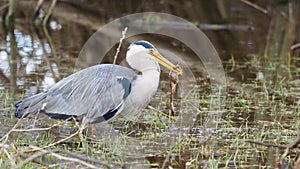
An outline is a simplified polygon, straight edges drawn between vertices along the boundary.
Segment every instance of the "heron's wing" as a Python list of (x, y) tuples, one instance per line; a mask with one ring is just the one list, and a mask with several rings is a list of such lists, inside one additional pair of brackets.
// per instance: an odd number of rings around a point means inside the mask
[(15, 114), (16, 117), (21, 118), (24, 114), (24, 113), (28, 115), (30, 113), (34, 113), (32, 114), (38, 113), (41, 108), (45, 98), (47, 97), (47, 93), (43, 92), (24, 99), (16, 103), (15, 106), (16, 107)]
[(44, 109), (45, 113), (54, 118), (65, 118), (68, 116), (80, 116), (89, 113), (90, 118), (96, 120), (102, 118), (107, 121), (120, 111), (124, 107), (122, 106), (124, 99), (131, 93), (131, 83), (134, 79), (136, 75), (132, 70), (127, 68), (116, 65), (97, 65), (78, 72), (56, 83), (48, 92)]

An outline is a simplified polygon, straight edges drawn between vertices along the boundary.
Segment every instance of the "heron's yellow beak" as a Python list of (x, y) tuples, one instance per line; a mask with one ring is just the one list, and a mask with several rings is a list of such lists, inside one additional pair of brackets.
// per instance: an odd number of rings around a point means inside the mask
[(150, 54), (153, 55), (156, 61), (171, 71), (172, 71), (177, 74), (180, 75), (184, 74), (183, 73), (183, 70), (179, 67), (177, 67), (172, 63), (165, 58), (159, 53), (157, 51), (151, 50), (150, 49)]

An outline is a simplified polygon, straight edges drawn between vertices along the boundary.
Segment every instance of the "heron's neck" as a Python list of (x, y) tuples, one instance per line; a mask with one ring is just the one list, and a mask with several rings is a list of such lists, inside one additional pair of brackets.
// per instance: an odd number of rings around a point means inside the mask
[(139, 91), (147, 96), (152, 97), (155, 93), (159, 85), (160, 75), (160, 70), (154, 69), (147, 69), (143, 70), (141, 75), (139, 75), (137, 84), (141, 90)]
[(153, 95), (154, 95), (157, 90), (158, 86), (159, 86), (160, 72), (156, 68), (154, 69), (146, 69), (141, 72), (143, 74), (137, 75), (137, 77), (132, 84), (132, 89), (130, 94), (126, 100), (125, 108), (124, 109), (132, 115), (136, 115), (149, 104)]
[(144, 86), (150, 85), (149, 88), (150, 89), (155, 89), (155, 91), (156, 91), (159, 84), (160, 76), (160, 69), (154, 68), (147, 68), (149, 69), (144, 69), (141, 73), (140, 77), (142, 80), (142, 82), (146, 85)]

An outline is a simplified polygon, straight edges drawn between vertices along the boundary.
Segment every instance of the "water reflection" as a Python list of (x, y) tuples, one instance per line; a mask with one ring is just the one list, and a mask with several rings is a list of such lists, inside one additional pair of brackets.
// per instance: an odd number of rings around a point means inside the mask
[[(44, 32), (37, 28), (28, 26), (22, 27), (22, 31), (19, 29), (20, 25), (17, 25), (15, 29), (9, 30), (6, 35), (5, 32), (0, 32), (2, 33), (3, 41), (0, 41), (0, 85), (1, 89), (10, 88), (13, 95), (16, 89), (25, 90), (21, 88), (29, 89), (28, 87), (34, 84), (38, 84), (38, 90), (34, 91), (36, 92), (45, 90), (59, 80), (60, 80), (62, 75), (69, 74), (73, 70), (66, 68), (62, 68), (64, 71), (64, 73), (60, 73), (59, 65), (61, 61), (66, 62), (66, 59), (56, 60), (51, 59), (55, 52), (55, 48), (53, 44), (51, 45), (52, 40), (50, 36), (43, 38)], [(52, 21), (52, 28), (58, 31), (62, 27), (59, 23)], [(28, 94), (32, 94), (32, 90), (27, 90)]]
[[(254, 10), (248, 11), (247, 19), (241, 16), (248, 9), (242, 8), (236, 12), (232, 6), (233, 15), (234, 24), (239, 21), (247, 25), (254, 26), (255, 30), (232, 31), (228, 30), (214, 31), (206, 31), (214, 43), (218, 45), (219, 52), (223, 55), (224, 64), (228, 66), (227, 76), (230, 82), (227, 112), (223, 115), (226, 122), (225, 127), (218, 130), (214, 134), (216, 144), (210, 146), (214, 154), (201, 154), (200, 149), (204, 149), (206, 143), (199, 143), (203, 137), (203, 130), (199, 128), (207, 116), (206, 109), (209, 105), (205, 97), (208, 87), (202, 85), (207, 82), (200, 78), (200, 87), (194, 92), (201, 93), (199, 104), (199, 126), (195, 126), (187, 137), (192, 140), (188, 145), (195, 148), (188, 151), (188, 155), (182, 157), (182, 162), (189, 161), (191, 157), (189, 153), (195, 151), (195, 156), (200, 156), (201, 163), (207, 163), (208, 159), (218, 159), (226, 155), (231, 155), (242, 161), (239, 165), (258, 166), (273, 166), (280, 153), (272, 149), (268, 150), (250, 147), (244, 143), (243, 137), (255, 139), (261, 135), (261, 139), (269, 141), (277, 140), (288, 141), (281, 138), (296, 136), (295, 125), (299, 115), (299, 69), (300, 61), (299, 57), (273, 57), (272, 48), (278, 47), (278, 40), (269, 40), (270, 47), (268, 52), (269, 56), (251, 55), (251, 53), (258, 53), (264, 50), (268, 22), (266, 16), (256, 15)], [(0, 93), (6, 89), (19, 93), (25, 92), (25, 95), (31, 95), (45, 90), (60, 79), (72, 73), (75, 61), (82, 46), (94, 31), (87, 27), (78, 25), (72, 22), (61, 23), (51, 19), (49, 28), (50, 32), (46, 33), (42, 28), (29, 27), (22, 25), (16, 25), (12, 32), (5, 32), (0, 29)], [(177, 55), (188, 59), (194, 73), (198, 75), (199, 67), (189, 50), (175, 42), (165, 42), (162, 37), (159, 43), (166, 46), (172, 44), (174, 49), (185, 51)], [(12, 125), (5, 116), (0, 118), (2, 124)], [(223, 153), (223, 147), (228, 146), (230, 141), (230, 154)], [(160, 104), (164, 99), (157, 97), (154, 104)], [(283, 33), (275, 36), (279, 37), (287, 36), (287, 28)], [(285, 129), (282, 133), (276, 128)], [(279, 23), (277, 30), (282, 30)], [(140, 134), (144, 132), (138, 127)], [(105, 62), (112, 62), (106, 58)], [(0, 135), (3, 135), (4, 131), (0, 131)], [(158, 158), (152, 160), (156, 163)], [(11, 126), (6, 126), (8, 131)], [(222, 150), (221, 153), (214, 150)], [(237, 55), (231, 56), (232, 52)], [(227, 56), (232, 57), (230, 61)], [(166, 157), (162, 157), (162, 162)], [(8, 108), (10, 105), (5, 103)], [(0, 100), (1, 104), (5, 102)]]
[[(9, 31), (8, 35), (6, 35), (6, 41), (2, 42), (1, 46), (6, 46), (6, 48), (1, 49), (0, 54), (0, 68), (2, 72), (4, 72), (5, 77), (3, 77), (4, 79), (9, 78), (10, 86), (15, 89), (17, 84), (22, 86), (26, 81), (23, 79), (17, 79), (17, 74), (16, 76), (17, 70), (20, 76), (23, 72), (26, 75), (31, 75), (36, 73), (40, 64), (42, 64), (43, 57), (45, 56), (40, 43), (37, 39), (32, 39), (31, 35), (25, 35), (21, 33), (17, 28), (13, 30)], [(46, 44), (45, 48), (48, 53), (52, 52)], [(3, 86), (5, 85), (1, 80), (1, 85)]]

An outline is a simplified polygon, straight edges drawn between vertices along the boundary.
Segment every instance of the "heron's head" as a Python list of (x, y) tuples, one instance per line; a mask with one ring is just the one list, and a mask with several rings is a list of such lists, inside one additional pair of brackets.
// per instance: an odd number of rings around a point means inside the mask
[(130, 66), (135, 69), (139, 71), (141, 71), (145, 69), (146, 68), (151, 68), (151, 67), (160, 69), (159, 68), (158, 63), (170, 70), (176, 73), (181, 75), (183, 72), (181, 68), (177, 67), (172, 63), (162, 56), (156, 48), (150, 43), (146, 41), (138, 41), (133, 43), (128, 47), (126, 55), (126, 59)]

